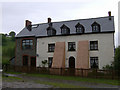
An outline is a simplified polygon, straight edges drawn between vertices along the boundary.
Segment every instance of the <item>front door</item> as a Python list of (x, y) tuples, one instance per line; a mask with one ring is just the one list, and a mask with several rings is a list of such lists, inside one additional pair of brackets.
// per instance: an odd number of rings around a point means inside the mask
[(75, 58), (74, 57), (70, 57), (69, 60), (69, 68), (75, 68)]
[(75, 58), (74, 57), (70, 57), (69, 60), (69, 75), (73, 75), (71, 76), (75, 75)]

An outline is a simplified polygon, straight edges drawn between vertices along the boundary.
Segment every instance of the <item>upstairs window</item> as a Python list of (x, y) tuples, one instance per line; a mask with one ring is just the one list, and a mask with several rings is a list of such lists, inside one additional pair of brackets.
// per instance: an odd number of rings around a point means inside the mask
[(33, 40), (31, 39), (25, 39), (23, 40), (22, 41), (22, 49), (32, 49), (33, 45)]
[(75, 51), (75, 42), (68, 42), (68, 51)]
[(48, 67), (51, 68), (52, 66), (53, 57), (48, 57)]
[(54, 52), (55, 46), (55, 44), (48, 44), (48, 52)]
[(64, 35), (70, 34), (70, 30), (67, 26), (63, 24), (60, 28), (61, 28), (61, 34)]
[(49, 36), (56, 35), (56, 31), (53, 27), (52, 23), (49, 23), (49, 27), (47, 29), (47, 35)]
[(77, 34), (84, 33), (84, 26), (79, 23), (75, 26), (76, 28), (76, 32)]
[(98, 57), (90, 57), (90, 64), (91, 68), (98, 68)]
[(100, 25), (96, 22), (95, 22), (91, 25), (92, 27), (92, 32), (100, 32)]
[(56, 35), (56, 30), (50, 29), (48, 30), (47, 31), (48, 36)]
[(90, 41), (90, 50), (98, 50), (98, 41)]

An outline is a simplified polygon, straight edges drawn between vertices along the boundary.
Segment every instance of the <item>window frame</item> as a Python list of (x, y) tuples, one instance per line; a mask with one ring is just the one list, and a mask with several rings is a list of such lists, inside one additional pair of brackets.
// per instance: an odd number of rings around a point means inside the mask
[[(93, 69), (99, 69), (99, 58), (97, 57), (90, 57), (90, 68)], [(93, 65), (95, 62), (97, 66), (95, 67), (93, 67)], [(93, 61), (92, 62), (92, 60), (93, 60)], [(91, 66), (91, 64), (92, 64), (92, 65)]]
[[(29, 66), (29, 56), (27, 55), (23, 55), (22, 58), (22, 65), (25, 66)], [(28, 60), (26, 65), (24, 65), (24, 58), (25, 56), (28, 57)]]
[[(90, 50), (98, 50), (98, 41), (90, 41)], [(96, 42), (97, 42), (97, 43), (96, 44)]]
[(92, 31), (93, 33), (98, 32), (100, 32), (101, 31), (100, 24), (99, 24), (96, 22), (95, 22), (91, 25), (92, 27)]
[[(83, 34), (85, 31), (85, 29), (83, 25), (79, 23), (75, 26), (76, 28), (76, 34)], [(78, 27), (80, 31), (78, 33)]]
[[(68, 42), (68, 51), (76, 51), (76, 42)], [(70, 49), (70, 47), (71, 46), (75, 49)]]
[(56, 35), (56, 30), (50, 27), (48, 27), (47, 30), (47, 35), (50, 36)]
[[(70, 28), (63, 24), (60, 28), (61, 28), (61, 34), (64, 35), (69, 35), (70, 33)], [(66, 33), (63, 33), (64, 32)]]
[[(29, 50), (33, 49), (34, 43), (34, 39), (32, 38), (23, 38), (21, 41), (21, 49), (24, 50)], [(31, 46), (31, 47), (32, 48), (24, 48), (23, 47), (23, 43), (25, 43), (25, 44), (28, 43), (29, 43), (28, 46), (29, 44), (29, 47)], [(31, 44), (30, 46), (30, 42), (31, 39), (32, 41), (32, 45)], [(26, 42), (27, 39), (28, 41), (29, 39), (29, 42)], [(25, 42), (23, 42), (24, 40), (25, 40)]]
[[(53, 58), (54, 57), (48, 57), (48, 67), (51, 68), (52, 68)], [(50, 59), (52, 59), (51, 62), (52, 63), (49, 63)]]
[[(50, 43), (52, 44), (48, 44), (48, 52), (54, 52), (55, 48), (55, 43)], [(52, 46), (54, 46), (54, 50), (53, 47)], [(52, 51), (52, 49), (53, 49), (53, 50)]]

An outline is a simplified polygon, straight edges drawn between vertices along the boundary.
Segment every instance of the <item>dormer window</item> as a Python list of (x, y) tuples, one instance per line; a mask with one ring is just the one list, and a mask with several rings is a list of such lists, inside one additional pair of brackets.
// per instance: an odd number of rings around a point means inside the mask
[(64, 35), (70, 34), (70, 30), (67, 26), (63, 24), (60, 28), (61, 28), (61, 34)]
[(48, 28), (47, 29), (47, 35), (49, 36), (56, 35), (56, 30), (52, 27), (52, 23), (50, 23)]
[(100, 32), (100, 25), (96, 22), (95, 22), (91, 25), (92, 27), (92, 32)]
[(82, 33), (84, 33), (84, 26), (79, 23), (75, 26), (76, 28), (76, 32), (77, 34)]

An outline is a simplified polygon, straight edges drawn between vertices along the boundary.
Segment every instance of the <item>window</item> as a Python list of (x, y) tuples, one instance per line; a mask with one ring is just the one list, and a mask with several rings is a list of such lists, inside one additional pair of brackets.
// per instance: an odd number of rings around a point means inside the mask
[(95, 21), (92, 25), (92, 32), (100, 32), (100, 25), (96, 22)]
[(31, 65), (32, 67), (36, 67), (36, 57), (31, 57)]
[(22, 41), (22, 49), (32, 49), (33, 45), (33, 40), (31, 39), (25, 39), (23, 40)]
[(23, 56), (23, 66), (28, 66), (28, 56)]
[(79, 23), (75, 26), (76, 28), (76, 32), (77, 34), (82, 33), (84, 33), (84, 26)]
[(56, 35), (56, 31), (53, 27), (52, 23), (49, 23), (49, 27), (47, 29), (47, 35), (49, 36)]
[(54, 52), (55, 46), (55, 44), (48, 44), (48, 52)]
[(91, 68), (98, 68), (98, 57), (90, 57), (90, 64)]
[(52, 63), (53, 57), (48, 57), (48, 67), (51, 68), (52, 67)]
[(64, 35), (70, 34), (70, 30), (67, 26), (63, 24), (61, 27), (61, 34)]
[(90, 50), (98, 50), (98, 41), (90, 41)]
[(56, 30), (54, 29), (48, 29), (47, 32), (48, 36), (56, 35)]
[(75, 51), (75, 42), (68, 42), (68, 51)]

